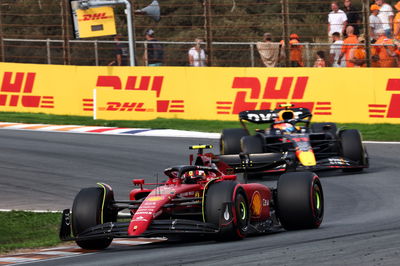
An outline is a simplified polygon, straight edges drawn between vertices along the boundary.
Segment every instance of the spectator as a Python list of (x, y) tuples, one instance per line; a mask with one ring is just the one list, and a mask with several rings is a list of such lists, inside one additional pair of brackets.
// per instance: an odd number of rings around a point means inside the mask
[(394, 42), (393, 42), (395, 46), (395, 52), (397, 63), (397, 67), (400, 67), (400, 41), (398, 40), (394, 40)]
[(145, 50), (144, 57), (145, 65), (150, 66), (162, 66), (164, 58), (164, 55), (163, 46), (157, 42), (159, 41), (154, 38), (155, 33), (152, 29), (148, 29), (145, 33), (145, 37), (147, 42), (147, 47)]
[(375, 55), (379, 57), (379, 67), (394, 67), (396, 66), (396, 62), (395, 60), (396, 56), (395, 49), (393, 46), (393, 40), (389, 39), (385, 34), (385, 30), (381, 30), (377, 33), (379, 37), (375, 43), (375, 44), (380, 46), (375, 46)]
[[(366, 67), (366, 55), (365, 46), (363, 45), (359, 45), (354, 47), (353, 47), (350, 52), (350, 57), (349, 61), (353, 63), (355, 67)], [(359, 36), (358, 38), (359, 44), (365, 44), (365, 37), (363, 36)]]
[(369, 18), (370, 29), (370, 33), (371, 39), (377, 40), (377, 32), (382, 29), (383, 29), (383, 26), (381, 21), (378, 15), (380, 11), (378, 10), (380, 9), (379, 6), (374, 4), (375, 5), (371, 5), (370, 10), (371, 10), (371, 14)]
[(400, 40), (400, 1), (398, 1), (394, 7), (398, 11), (396, 15), (393, 20), (393, 35), (394, 39), (399, 40)]
[(338, 4), (339, 3), (335, 1), (331, 3), (331, 11), (328, 16), (328, 35), (330, 39), (331, 42), (331, 37), (334, 32), (338, 32), (343, 35), (346, 28), (347, 22), (347, 17), (344, 11), (340, 10)]
[(346, 65), (344, 61), (343, 61), (339, 66), (338, 61), (340, 55), (343, 42), (343, 40), (342, 40), (339, 32), (334, 32), (332, 35), (333, 42), (331, 46), (330, 47), (330, 65), (333, 67), (345, 67)]
[(341, 53), (338, 60), (338, 62), (339, 66), (344, 55), (345, 57), (346, 63), (346, 67), (354, 67), (354, 65), (353, 63), (349, 61), (350, 55), (350, 51), (354, 46), (348, 44), (357, 44), (358, 42), (357, 37), (358, 36), (354, 35), (354, 30), (352, 26), (350, 26), (346, 28), (346, 33), (348, 37), (344, 40), (343, 45), (341, 49)]
[(290, 35), (290, 39), (289, 43), (290, 47), (290, 66), (293, 67), (302, 67), (304, 66), (302, 58), (302, 52), (303, 46), (301, 45), (295, 45), (301, 42), (299, 42), (299, 36), (296, 34), (294, 33)]
[(359, 35), (359, 31), (361, 20), (360, 11), (355, 8), (352, 4), (351, 0), (344, 0), (344, 11), (347, 17), (347, 23), (348, 23), (346, 27), (349, 26), (353, 26), (355, 35)]
[(110, 62), (108, 65), (109, 66), (114, 66), (112, 65), (121, 66), (128, 66), (128, 56), (129, 54), (127, 45), (123, 43), (121, 43), (122, 37), (122, 36), (118, 34), (114, 36), (114, 41), (116, 42), (115, 53), (115, 60)]
[(317, 54), (317, 58), (314, 64), (314, 67), (326, 67), (325, 56), (325, 52), (320, 50), (315, 54)]
[(190, 66), (198, 67), (202, 67), (206, 66), (207, 57), (204, 49), (202, 49), (201, 44), (202, 41), (204, 41), (200, 38), (196, 38), (195, 41), (195, 46), (189, 49), (188, 55), (189, 63)]
[(256, 45), (261, 58), (263, 62), (266, 67), (274, 67), (278, 65), (283, 56), (282, 46), (281, 44), (276, 42), (272, 42), (272, 34), (270, 33), (265, 33), (263, 37), (263, 42), (257, 42)]
[(394, 15), (393, 10), (393, 8), (383, 0), (375, 0), (375, 4), (379, 6), (380, 8), (378, 16), (382, 23), (384, 31), (385, 29), (385, 34), (387, 38), (391, 38), (392, 34), (393, 20)]

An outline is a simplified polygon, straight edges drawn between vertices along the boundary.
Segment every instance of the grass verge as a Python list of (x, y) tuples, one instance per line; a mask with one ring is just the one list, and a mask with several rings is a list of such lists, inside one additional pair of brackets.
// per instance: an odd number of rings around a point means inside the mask
[(0, 254), (12, 251), (16, 249), (45, 247), (57, 245), (60, 241), (58, 236), (59, 226), (61, 219), (61, 213), (38, 213), (19, 211), (13, 211), (9, 212), (0, 212)]
[[(238, 121), (197, 120), (169, 119), (160, 118), (146, 121), (106, 120), (94, 120), (90, 117), (82, 116), (70, 116), (60, 115), (38, 114), (26, 113), (0, 112), (0, 121), (5, 122), (34, 123), (70, 125), (85, 125), (96, 126), (119, 127), (141, 128), (164, 129), (172, 129), (198, 131), (209, 132), (219, 132), (225, 128), (231, 128), (240, 127)], [(393, 141), (400, 141), (400, 124), (349, 124), (337, 123), (339, 128), (359, 129), (362, 132), (364, 140)], [(250, 124), (251, 129), (259, 128), (263, 125)]]

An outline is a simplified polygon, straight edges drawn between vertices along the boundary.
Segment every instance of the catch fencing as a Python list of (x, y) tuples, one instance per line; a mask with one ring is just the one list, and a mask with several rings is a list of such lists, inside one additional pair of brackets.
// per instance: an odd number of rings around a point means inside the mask
[[(316, 51), (323, 50), (328, 53), (330, 43), (328, 37), (328, 16), (331, 6), (331, 1), (301, 0), (283, 0), (279, 1), (263, 0), (199, 0), (195, 1), (179, 0), (159, 0), (161, 8), (161, 20), (157, 23), (147, 16), (133, 13), (137, 65), (144, 65), (142, 58), (145, 46), (143, 33), (147, 29), (154, 28), (156, 38), (165, 45), (165, 66), (188, 66), (187, 52), (196, 37), (200, 37), (204, 40), (203, 47), (207, 50), (210, 66), (217, 66), (235, 67), (264, 66), (255, 47), (255, 42), (262, 41), (264, 32), (270, 32), (275, 43), (283, 40), (287, 43), (291, 32), (300, 36), (300, 42), (304, 45), (303, 58), (306, 67), (314, 65)], [(0, 61), (7, 62), (40, 63), (84, 65), (106, 65), (113, 60), (115, 47), (111, 36), (78, 40), (74, 39), (69, 0), (1, 0), (0, 5)], [(348, 14), (356, 14), (359, 20), (353, 24), (360, 29), (360, 33), (368, 33), (368, 21), (370, 0), (353, 0), (354, 10)], [(114, 6), (117, 30), (127, 40), (127, 26), (124, 8), (120, 6)], [(131, 0), (133, 11), (148, 6), (153, 0)], [(396, 1), (385, 1), (393, 5)], [(339, 8), (344, 9), (341, 0)]]

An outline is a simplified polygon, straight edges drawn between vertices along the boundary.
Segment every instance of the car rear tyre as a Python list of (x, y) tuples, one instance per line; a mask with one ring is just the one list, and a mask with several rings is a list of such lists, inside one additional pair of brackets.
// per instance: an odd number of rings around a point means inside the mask
[(247, 136), (248, 136), (248, 134), (246, 130), (241, 128), (235, 128), (233, 129), (224, 129), (221, 134), (220, 143), (220, 153), (224, 155), (233, 154), (238, 154), (241, 152), (241, 148), (240, 141), (242, 137)]
[[(77, 195), (74, 200), (72, 210), (72, 231), (75, 237), (89, 228), (107, 222), (116, 221), (117, 211), (110, 209), (109, 203), (114, 200), (113, 198), (112, 191), (107, 193), (108, 190), (98, 187), (83, 188)], [(106, 237), (108, 238), (103, 238), (87, 240), (76, 240), (77, 245), (84, 249), (93, 250), (97, 250), (107, 248), (111, 243), (113, 239)], [(104, 198), (104, 193), (108, 194)]]
[(319, 179), (315, 173), (309, 172), (294, 172), (283, 174), (279, 179), (277, 187), (277, 213), (282, 226), (287, 230), (294, 230), (318, 228), (322, 222), (324, 211), (324, 200), (322, 187)]
[[(342, 150), (342, 154), (344, 158), (349, 159), (361, 165), (368, 165), (368, 160), (365, 148), (362, 143), (362, 139), (361, 134), (358, 130), (352, 129), (350, 130), (346, 130), (340, 131), (339, 135), (340, 137)], [(363, 167), (356, 167), (354, 168), (346, 168), (342, 170), (345, 172), (358, 172), (363, 170)]]
[(261, 138), (257, 135), (254, 136), (246, 136), (241, 138), (240, 142), (241, 144), (241, 148), (244, 153), (254, 154), (255, 153), (264, 153), (263, 146), (264, 145)]
[[(237, 184), (236, 182), (228, 181), (222, 181), (211, 185), (206, 192), (204, 204), (204, 220), (209, 223), (219, 226), (220, 231), (216, 239), (220, 241), (233, 240), (243, 239), (247, 234), (250, 218), (249, 207), (245, 193), (242, 188), (236, 188)], [(234, 216), (237, 219), (233, 219)]]

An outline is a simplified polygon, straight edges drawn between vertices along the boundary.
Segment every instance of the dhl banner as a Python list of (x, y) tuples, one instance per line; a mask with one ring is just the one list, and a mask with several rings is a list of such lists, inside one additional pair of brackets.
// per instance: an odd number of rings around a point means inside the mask
[(150, 67), (98, 67), (45, 65), (0, 63), (0, 111), (41, 113), (94, 116), (98, 119), (145, 120), (159, 118), (203, 119), (210, 120), (237, 120), (239, 112), (244, 110), (276, 108), (280, 103), (293, 103), (297, 107), (308, 107), (313, 113), (313, 121), (376, 123), (400, 123), (400, 73), (399, 69), (357, 68), (238, 68)]
[(114, 11), (112, 7), (95, 7), (97, 8), (81, 9), (77, 9), (76, 14), (77, 18), (76, 18), (78, 31), (79, 38), (87, 38), (100, 36), (115, 35), (116, 33), (116, 27), (115, 20)]

